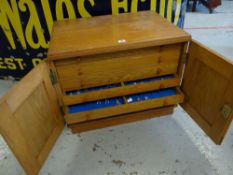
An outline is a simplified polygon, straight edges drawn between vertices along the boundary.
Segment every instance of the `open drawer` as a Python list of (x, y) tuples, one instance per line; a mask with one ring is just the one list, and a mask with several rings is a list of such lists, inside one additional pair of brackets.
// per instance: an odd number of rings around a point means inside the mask
[(68, 125), (86, 121), (99, 119), (117, 115), (123, 114), (151, 109), (156, 108), (174, 105), (178, 104), (183, 102), (184, 96), (182, 92), (177, 88), (168, 88), (165, 89), (136, 94), (119, 97), (86, 103), (79, 104), (70, 106), (66, 109), (65, 119)]
[(149, 91), (163, 89), (163, 88), (178, 87), (180, 83), (180, 78), (176, 75), (166, 75), (164, 76), (154, 77), (143, 79), (136, 80), (107, 85), (95, 87), (76, 90), (65, 92), (62, 98), (63, 102), (65, 106), (93, 101), (121, 96), (132, 94), (140, 93)]

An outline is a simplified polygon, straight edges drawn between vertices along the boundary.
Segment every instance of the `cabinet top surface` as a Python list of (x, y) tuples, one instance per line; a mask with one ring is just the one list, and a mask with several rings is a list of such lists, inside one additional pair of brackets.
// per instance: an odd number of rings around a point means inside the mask
[(154, 12), (148, 11), (142, 11), (144, 12), (131, 13), (127, 13), (116, 15), (111, 15), (77, 19), (73, 20), (67, 20), (55, 22), (49, 48), (48, 57), (50, 60), (54, 60), (93, 54), (104, 53), (137, 48), (160, 45), (189, 41), (191, 37), (188, 33), (177, 27)]

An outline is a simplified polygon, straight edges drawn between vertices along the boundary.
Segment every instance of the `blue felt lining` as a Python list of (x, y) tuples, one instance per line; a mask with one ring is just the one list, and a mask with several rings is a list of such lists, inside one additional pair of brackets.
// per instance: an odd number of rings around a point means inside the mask
[(122, 105), (124, 102), (123, 103), (123, 98), (121, 97), (116, 97), (118, 98), (114, 98), (101, 100), (90, 102), (83, 103), (69, 106), (69, 113), (75, 113), (85, 111), (97, 109), (109, 107), (118, 105)]
[[(119, 105), (125, 104), (122, 97), (117, 97), (115, 98), (107, 99), (90, 102), (83, 103), (69, 106), (69, 113), (74, 113), (91, 110), (109, 107)], [(176, 94), (176, 89), (174, 88), (170, 88), (166, 89), (148, 92), (137, 94), (130, 95), (126, 96), (126, 99), (128, 103), (132, 103), (146, 100), (158, 98), (162, 97), (171, 96)]]
[(140, 101), (144, 101), (145, 100), (158, 98), (162, 97), (171, 96), (176, 94), (176, 89), (174, 88), (166, 88), (168, 89), (164, 89), (155, 91), (148, 92), (137, 94), (130, 95), (126, 96), (126, 99), (128, 103), (132, 103)]

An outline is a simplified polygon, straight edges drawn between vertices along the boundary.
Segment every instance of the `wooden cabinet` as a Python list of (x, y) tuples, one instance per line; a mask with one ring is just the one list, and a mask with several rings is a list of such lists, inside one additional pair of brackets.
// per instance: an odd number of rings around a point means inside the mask
[(82, 132), (88, 130), (165, 115), (171, 113), (176, 105), (180, 103), (183, 108), (217, 145), (221, 143), (233, 118), (233, 96), (231, 92), (233, 88), (233, 63), (197, 42), (191, 40), (191, 36), (153, 12), (138, 12), (140, 13), (123, 14), (115, 16), (105, 16), (64, 21), (55, 23), (51, 40), (48, 59), (36, 67), (9, 91), (0, 101), (0, 132), (28, 174), (37, 174), (63, 128), (65, 123), (75, 132)]

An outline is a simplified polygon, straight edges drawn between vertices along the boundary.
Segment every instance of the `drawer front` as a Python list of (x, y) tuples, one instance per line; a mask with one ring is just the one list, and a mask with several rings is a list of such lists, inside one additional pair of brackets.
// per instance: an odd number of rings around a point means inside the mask
[(178, 61), (180, 57), (181, 44), (174, 44), (172, 45), (160, 46), (140, 49), (104, 54), (97, 55), (78, 58), (68, 59), (54, 62), (55, 64), (59, 80), (63, 91), (92, 87), (128, 81), (169, 74), (175, 74), (177, 71)]

